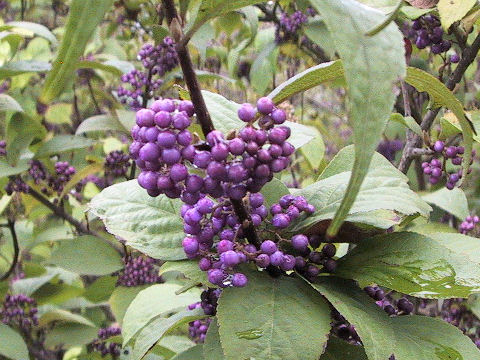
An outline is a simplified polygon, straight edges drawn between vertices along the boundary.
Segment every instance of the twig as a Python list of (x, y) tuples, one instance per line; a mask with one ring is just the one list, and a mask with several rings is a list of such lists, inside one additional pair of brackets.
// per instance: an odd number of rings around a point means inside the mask
[(93, 87), (92, 87), (90, 79), (87, 79), (87, 84), (89, 91), (91, 97), (95, 107), (97, 114), (101, 114), (102, 113), (99, 105), (96, 99), (94, 94)]
[[(205, 136), (209, 133), (214, 130), (214, 126), (207, 109), (190, 56), (186, 43), (183, 39), (183, 31), (180, 25), (175, 5), (173, 0), (162, 0), (164, 6), (167, 22), (176, 44), (176, 48), (180, 64), (184, 77), (184, 79), (190, 94), (191, 100), (194, 106), (198, 121), (201, 125), (202, 131)], [(240, 200), (230, 199), (235, 212), (241, 222), (244, 226), (244, 232), (249, 242), (259, 248), (261, 244), (250, 216)]]
[[(450, 76), (445, 85), (451, 92), (461, 80), (465, 72), (475, 59), (480, 49), (480, 33), (479, 33), (470, 47), (465, 48), (462, 54), (461, 59), (455, 70)], [(407, 130), (407, 142), (399, 164), (398, 169), (404, 173), (407, 173), (413, 159), (413, 149), (421, 147), (422, 142), (422, 138), (414, 133), (410, 130)], [(440, 108), (436, 108), (427, 111), (420, 125), (421, 129), (424, 131), (428, 131), (432, 125), (436, 117), (440, 110)]]
[(14, 220), (8, 219), (8, 227), (10, 231), (12, 237), (12, 241), (14, 249), (14, 253), (12, 262), (9, 269), (8, 270), (4, 275), (0, 277), (0, 281), (6, 280), (13, 272), (15, 269), (18, 262), (19, 254), (19, 248), (17, 235), (15, 229), (15, 224)]

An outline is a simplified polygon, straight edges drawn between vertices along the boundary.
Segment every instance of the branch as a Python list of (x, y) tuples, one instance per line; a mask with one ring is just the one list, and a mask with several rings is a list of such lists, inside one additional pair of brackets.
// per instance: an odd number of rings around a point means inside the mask
[[(479, 33), (470, 47), (465, 48), (462, 54), (461, 59), (456, 68), (449, 78), (445, 85), (451, 92), (461, 80), (465, 72), (475, 59), (480, 49), (480, 33)], [(413, 149), (421, 147), (422, 143), (422, 138), (414, 133), (410, 130), (407, 130), (407, 142), (399, 164), (398, 169), (404, 173), (407, 173), (413, 159)], [(423, 131), (428, 131), (432, 125), (436, 117), (440, 110), (440, 108), (428, 110), (423, 119), (420, 126)]]
[[(202, 131), (205, 136), (210, 132), (214, 130), (214, 126), (207, 109), (193, 65), (186, 43), (183, 39), (184, 34), (180, 24), (174, 2), (173, 0), (162, 0), (164, 7), (168, 25), (176, 43), (176, 48), (180, 64), (184, 77), (184, 79), (190, 94), (191, 100), (194, 106), (198, 121), (201, 125)], [(259, 248), (261, 244), (250, 217), (242, 202), (238, 200), (230, 199), (235, 212), (241, 222), (244, 226), (244, 232), (249, 242)]]
[(48, 208), (56, 215), (65, 220), (75, 227), (75, 228), (79, 233), (96, 236), (97, 237), (102, 238), (100, 234), (94, 231), (87, 228), (87, 226), (73, 218), (70, 214), (66, 213), (63, 208), (57, 206), (52, 203), (46, 198), (42, 195), (33, 189), (31, 187), (28, 194), (30, 195)]
[(14, 249), (14, 253), (12, 263), (10, 267), (6, 273), (2, 276), (0, 277), (0, 281), (3, 281), (7, 279), (13, 272), (18, 262), (19, 254), (19, 249), (18, 240), (15, 229), (15, 223), (12, 219), (8, 219), (8, 227), (10, 231), (12, 237), (12, 241)]

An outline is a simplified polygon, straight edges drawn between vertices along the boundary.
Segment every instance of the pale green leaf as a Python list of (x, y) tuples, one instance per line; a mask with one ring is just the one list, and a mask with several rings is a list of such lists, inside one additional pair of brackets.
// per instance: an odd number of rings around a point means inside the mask
[(7, 23), (6, 22), (6, 26), (12, 27), (13, 29), (17, 28), (20, 29), (24, 29), (48, 40), (53, 46), (57, 46), (58, 42), (55, 36), (48, 28), (43, 25), (37, 23), (22, 21), (12, 21)]
[(8, 326), (0, 322), (0, 354), (10, 359), (17, 360), (25, 360), (29, 359), (29, 354), (27, 346), (24, 341), (21, 335)]
[(338, 208), (328, 231), (331, 236), (336, 234), (354, 202), (367, 172), (368, 166), (385, 127), (395, 99), (392, 89), (393, 83), (405, 74), (405, 62), (403, 37), (396, 24), (392, 23), (377, 35), (371, 37), (364, 35), (370, 30), (385, 20), (385, 15), (378, 11), (360, 4), (352, 0), (311, 0), (312, 5), (324, 16), (324, 20), (331, 33), (336, 34), (333, 38), (337, 51), (342, 59), (349, 91), (350, 107), (350, 119), (354, 132), (354, 142), (357, 146), (352, 174), (347, 190), (341, 204)]
[(58, 154), (88, 147), (94, 145), (96, 141), (81, 136), (65, 135), (57, 135), (50, 140), (44, 143), (37, 151), (35, 155), (38, 158), (50, 156), (56, 154)]
[(0, 94), (0, 111), (8, 111), (23, 112), (23, 108), (21, 106), (15, 99), (10, 96), (6, 94)]
[(462, 189), (456, 188), (449, 190), (443, 186), (442, 188), (438, 190), (431, 193), (428, 193), (422, 196), (423, 200), (431, 204), (435, 205), (444, 210), (455, 216), (460, 220), (464, 220), (469, 214), (468, 203), (466, 196)]
[(170, 199), (163, 195), (154, 198), (148, 195), (146, 191), (138, 185), (137, 180), (132, 180), (110, 186), (93, 198), (89, 205), (89, 210), (102, 219), (106, 227), (107, 231), (125, 240), (126, 244), (154, 258), (165, 260), (180, 260), (186, 257), (181, 243), (184, 237), (183, 226), (180, 215), (181, 200), (177, 199)]
[(2, 79), (26, 73), (37, 72), (46, 72), (51, 69), (51, 65), (45, 62), (32, 60), (21, 60), (19, 61), (6, 63), (6, 64), (0, 67), (0, 79)]
[(447, 31), (453, 23), (460, 20), (477, 4), (477, 0), (439, 0), (437, 7), (440, 17), (443, 28)]
[(141, 285), (143, 286), (130, 287), (126, 287), (120, 286), (116, 287), (109, 299), (109, 304), (113, 314), (114, 314), (116, 320), (119, 324), (123, 324), (123, 319), (128, 307), (138, 294), (141, 291), (147, 288), (149, 285)]
[(39, 326), (45, 326), (50, 323), (55, 322), (64, 322), (82, 324), (88, 326), (94, 327), (95, 325), (88, 319), (78, 314), (73, 313), (69, 311), (61, 309), (53, 309), (41, 315), (39, 322)]

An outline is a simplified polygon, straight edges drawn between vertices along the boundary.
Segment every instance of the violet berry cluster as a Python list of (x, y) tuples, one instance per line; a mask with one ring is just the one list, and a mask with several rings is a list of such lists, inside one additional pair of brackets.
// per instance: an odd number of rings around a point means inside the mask
[(413, 22), (412, 29), (415, 33), (414, 38), (414, 42), (418, 49), (423, 49), (430, 47), (432, 54), (438, 54), (448, 51), (451, 47), (451, 42), (448, 40), (443, 38), (444, 32), (441, 26), (440, 20), (434, 15), (429, 14), (420, 17)]
[(120, 86), (116, 92), (122, 103), (127, 104), (134, 110), (140, 109), (142, 104), (142, 99), (145, 95), (147, 99), (153, 98), (155, 92), (163, 83), (163, 76), (168, 72), (175, 68), (178, 64), (178, 60), (177, 53), (175, 49), (175, 43), (171, 37), (165, 37), (161, 43), (155, 46), (150, 44), (145, 44), (139, 52), (138, 57), (143, 66), (144, 70), (133, 70), (121, 77), (122, 82), (129, 87)]
[(35, 300), (25, 295), (21, 294), (13, 295), (7, 294), (0, 310), (0, 318), (3, 323), (10, 326), (19, 328), (28, 331), (34, 326), (38, 326), (38, 309)]
[(285, 42), (289, 40), (293, 40), (297, 39), (297, 33), (300, 28), (308, 21), (308, 16), (301, 11), (296, 11), (290, 15), (283, 11), (276, 27), (275, 38), (277, 43), (281, 43)]
[[(201, 295), (201, 301), (190, 305), (188, 307), (189, 310), (193, 310), (198, 308), (202, 308), (205, 315), (212, 316), (216, 314), (217, 303), (221, 293), (221, 289), (208, 288), (208, 289), (203, 291)], [(208, 328), (212, 318), (206, 318), (193, 321), (189, 323), (189, 335), (192, 340), (197, 343), (203, 343), (205, 339)]]
[(95, 351), (100, 353), (102, 357), (107, 357), (105, 356), (110, 355), (114, 358), (119, 358), (121, 349), (121, 344), (109, 340), (109, 338), (121, 335), (121, 328), (117, 326), (112, 326), (108, 327), (99, 329), (98, 334), (98, 338), (92, 342), (92, 346)]
[(459, 229), (460, 233), (465, 234), (466, 234), (474, 230), (475, 226), (480, 222), (480, 218), (477, 216), (476, 215), (472, 216), (468, 215), (465, 219), (460, 225)]
[(383, 139), (379, 144), (377, 148), (377, 151), (391, 162), (395, 161), (396, 154), (397, 152), (402, 150), (403, 146), (404, 145), (402, 140), (398, 139), (391, 140), (387, 139)]
[[(461, 167), (458, 171), (448, 174), (445, 168), (446, 161), (450, 160), (453, 165), (458, 166), (462, 165), (464, 151), (464, 147), (460, 146), (450, 146), (446, 147), (444, 141), (439, 140), (434, 143), (432, 150), (444, 158), (443, 162), (439, 159), (433, 158), (428, 162), (422, 162), (423, 173), (429, 176), (429, 181), (432, 185), (437, 184), (445, 175), (446, 181), (446, 189), (452, 190), (460, 179), (462, 178), (462, 171)], [(472, 158), (471, 163), (473, 163), (473, 158), (475, 155), (475, 151), (472, 151)]]
[[(385, 294), (384, 290), (377, 286), (367, 286), (364, 290), (371, 298), (375, 300), (377, 305), (381, 307), (389, 316), (404, 315), (408, 315), (412, 313), (414, 309), (414, 305), (405, 297), (403, 297), (396, 301), (393, 300), (393, 298), (389, 297)], [(394, 306), (396, 302), (396, 307)]]
[(156, 267), (156, 262), (153, 258), (142, 256), (132, 257), (134, 256), (129, 256), (124, 259), (125, 267), (119, 274), (117, 282), (117, 286), (133, 287), (148, 284), (153, 284), (161, 282), (161, 278), (158, 274), (158, 270)]
[(121, 150), (117, 150), (111, 152), (106, 156), (104, 166), (105, 173), (105, 177), (110, 178), (117, 178), (126, 176), (127, 172), (130, 167), (130, 156), (122, 151)]
[[(217, 307), (218, 299), (222, 291), (221, 289), (208, 288), (207, 290), (204, 290), (200, 296), (200, 302), (195, 303), (188, 306), (188, 310), (192, 310), (202, 308), (205, 315), (214, 316), (217, 312)], [(188, 325), (188, 333), (191, 339), (198, 344), (204, 342), (207, 335), (207, 331), (211, 321), (211, 318), (208, 318), (191, 321)]]
[(6, 154), (6, 147), (7, 145), (5, 140), (0, 140), (0, 156), (5, 156)]

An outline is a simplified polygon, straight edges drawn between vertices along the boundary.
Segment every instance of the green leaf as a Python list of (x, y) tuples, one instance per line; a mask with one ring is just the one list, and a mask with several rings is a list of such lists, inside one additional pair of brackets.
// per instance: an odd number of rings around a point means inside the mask
[(159, 272), (159, 276), (172, 271), (176, 271), (182, 273), (185, 277), (198, 283), (211, 285), (207, 279), (207, 273), (200, 270), (198, 266), (198, 262), (194, 260), (184, 260), (180, 261), (167, 261), (160, 267)]
[(53, 252), (51, 256), (47, 261), (69, 271), (84, 275), (106, 275), (119, 270), (124, 266), (120, 255), (113, 247), (102, 240), (93, 236), (81, 236), (76, 238), (59, 242), (59, 246)]
[(422, 196), (422, 199), (428, 203), (435, 205), (444, 210), (457, 217), (458, 219), (463, 220), (469, 215), (468, 202), (465, 194), (462, 189), (456, 188), (449, 190), (443, 187), (438, 190), (431, 193), (428, 193)]
[(73, 108), (71, 103), (57, 103), (49, 106), (45, 114), (45, 119), (49, 122), (56, 124), (71, 124), (72, 114)]
[(231, 131), (237, 129), (244, 127), (244, 123), (238, 118), (237, 112), (241, 105), (227, 99), (221, 95), (204, 90), (202, 92), (208, 110), (215, 128), (216, 129), (226, 134)]
[(39, 320), (39, 325), (44, 326), (50, 323), (55, 322), (64, 322), (82, 324), (87, 326), (96, 327), (91, 321), (84, 317), (78, 314), (75, 314), (69, 311), (61, 309), (55, 309), (42, 314)]
[(203, 345), (199, 344), (186, 350), (181, 353), (178, 354), (170, 360), (205, 360), (203, 352)]
[(20, 159), (16, 165), (17, 166), (12, 166), (9, 164), (4, 160), (0, 160), (0, 177), (5, 177), (13, 175), (19, 174), (29, 169), (30, 165), (29, 164), (29, 160), (27, 159)]
[[(462, 129), (465, 151), (463, 162), (463, 174), (468, 174), (471, 159), (473, 136), (473, 126), (466, 116), (462, 104), (446, 86), (436, 78), (428, 73), (417, 68), (409, 67), (407, 70), (407, 77), (405, 81), (416, 88), (419, 91), (428, 93), (433, 103), (433, 107), (437, 107), (444, 106), (450, 109), (455, 115), (459, 121)], [(465, 181), (466, 175), (461, 180), (462, 184)]]
[(219, 329), (216, 317), (214, 318), (209, 325), (206, 338), (204, 343), (203, 350), (205, 358), (211, 360), (224, 360), (225, 358), (220, 340)]
[(97, 336), (98, 329), (96, 328), (80, 324), (67, 323), (69, 324), (61, 324), (56, 326), (51, 330), (47, 333), (46, 338), (45, 345), (50, 348), (57, 346), (70, 347), (84, 345), (89, 343), (93, 341)]
[(262, 50), (255, 59), (251, 67), (250, 74), (251, 84), (253, 88), (258, 94), (263, 95), (269, 86), (272, 82), (276, 67), (276, 63), (279, 51), (276, 42), (272, 41), (265, 45)]
[(142, 286), (132, 287), (124, 287), (122, 286), (116, 287), (109, 299), (109, 304), (117, 322), (121, 325), (123, 323), (123, 319), (128, 307), (138, 294), (141, 291), (147, 288), (147, 284)]
[(117, 276), (105, 276), (99, 278), (89, 286), (85, 290), (84, 297), (88, 300), (95, 303), (104, 302), (108, 301), (111, 295), (116, 288)]
[(3, 339), (0, 342), (0, 354), (10, 359), (17, 360), (24, 360), (29, 359), (29, 354), (27, 346), (23, 340), (22, 336), (6, 325), (0, 322), (0, 339)]
[(79, 134), (98, 131), (118, 131), (125, 132), (124, 128), (117, 118), (109, 115), (97, 115), (88, 118), (82, 121), (76, 131), (77, 136)]
[(427, 298), (441, 298), (466, 297), (470, 294), (480, 290), (480, 240), (458, 234), (441, 233), (426, 235), (408, 232), (399, 232), (378, 236), (362, 241), (350, 252), (338, 261), (337, 274), (342, 277), (354, 279), (358, 281), (362, 287), (375, 283), (409, 295)]
[(136, 112), (127, 110), (116, 110), (116, 117), (117, 115), (119, 121), (122, 125), (127, 133), (130, 134), (130, 132), (135, 123)]
[(340, 79), (344, 78), (344, 72), (341, 60), (324, 63), (318, 65), (310, 68), (294, 76), (274, 89), (268, 96), (277, 104), (282, 102), (294, 95), (310, 89), (323, 83), (329, 81)]
[(128, 344), (147, 324), (158, 316), (165, 315), (180, 307), (186, 307), (198, 300), (200, 292), (198, 290), (186, 292), (176, 296), (175, 292), (182, 287), (180, 285), (164, 283), (150, 286), (146, 289), (141, 291), (130, 304), (124, 316), (122, 328), (123, 344)]
[(107, 72), (119, 77), (124, 73), (121, 68), (120, 70), (118, 67), (97, 61), (81, 60), (83, 61), (78, 61), (75, 66), (76, 69), (90, 69), (99, 70)]
[(301, 150), (302, 154), (313, 169), (318, 169), (320, 166), (324, 157), (325, 147), (322, 136), (317, 132), (316, 128), (310, 127), (311, 131), (311, 134), (317, 133), (313, 140), (304, 145)]
[(363, 347), (359, 346), (352, 345), (345, 341), (340, 339), (335, 336), (330, 336), (328, 342), (327, 347), (325, 351), (320, 358), (320, 360), (346, 360), (344, 359), (353, 360), (368, 360)]
[(53, 67), (46, 78), (44, 87), (40, 96), (40, 100), (44, 103), (49, 103), (59, 95), (64, 89), (67, 83), (74, 75), (76, 63), (83, 54), (88, 41), (108, 10), (112, 7), (113, 0), (72, 0), (69, 6), (69, 13), (66, 25), (65, 33), (56, 59), (55, 59)]
[(315, 19), (311, 19), (308, 23), (304, 24), (303, 30), (306, 36), (320, 47), (326, 54), (330, 58), (335, 58), (335, 48), (333, 44), (332, 36), (328, 30), (326, 26), (324, 21)]
[(261, 191), (262, 195), (263, 195), (265, 200), (265, 204), (268, 208), (279, 201), (279, 198), (290, 193), (290, 192), (286, 185), (280, 180), (274, 177), (271, 181), (264, 185)]
[(126, 244), (154, 258), (165, 260), (178, 260), (186, 258), (181, 243), (184, 237), (183, 226), (180, 215), (181, 200), (177, 199), (170, 199), (163, 195), (154, 198), (149, 196), (145, 190), (139, 186), (135, 179), (110, 186), (93, 198), (89, 205), (90, 210), (104, 221), (107, 231), (125, 240)]
[(362, 341), (369, 360), (387, 360), (393, 353), (396, 360), (467, 359), (480, 359), (480, 353), (472, 341), (453, 326), (439, 319), (421, 316), (400, 316), (391, 318), (351, 281), (345, 281), (331, 277), (332, 278), (324, 278), (320, 281), (311, 285), (324, 296), (355, 328)]
[(104, 164), (100, 162), (98, 163), (94, 163), (87, 166), (82, 169), (74, 174), (69, 181), (65, 184), (61, 194), (60, 194), (59, 198), (64, 198), (64, 196), (68, 194), (80, 181), (84, 179), (89, 175), (101, 172), (104, 168)]
[[(378, 214), (369, 212), (379, 210), (395, 211), (399, 215), (405, 216), (419, 214), (428, 218), (431, 207), (409, 188), (407, 183), (408, 178), (397, 169), (386, 159), (386, 158), (375, 152), (370, 165), (366, 170), (367, 174), (355, 201), (350, 209), (346, 221), (357, 222), (375, 225)], [(315, 213), (296, 222), (292, 231), (300, 231), (324, 220), (332, 219), (348, 189), (347, 185), (350, 178), (354, 155), (354, 146), (349, 146), (340, 151), (323, 172), (317, 182), (298, 191), (296, 195), (304, 196), (308, 202), (316, 207)]]
[(366, 7), (352, 0), (311, 0), (312, 5), (324, 16), (324, 20), (333, 37), (337, 51), (342, 59), (346, 78), (349, 90), (350, 108), (349, 118), (354, 130), (354, 142), (356, 146), (355, 160), (351, 178), (343, 199), (328, 230), (328, 234), (332, 236), (336, 234), (354, 202), (367, 172), (368, 166), (384, 129), (395, 99), (392, 89), (393, 83), (405, 74), (405, 63), (403, 37), (397, 26), (393, 22), (380, 33), (370, 38), (364, 34), (385, 20), (385, 16), (376, 10)]
[(6, 111), (23, 112), (23, 108), (21, 106), (15, 99), (10, 96), (6, 94), (0, 94), (0, 111)]
[(57, 135), (40, 146), (35, 155), (37, 158), (46, 157), (53, 155), (93, 146), (95, 143), (95, 141), (81, 136), (65, 135)]
[(440, 17), (443, 29), (447, 31), (453, 23), (460, 20), (477, 4), (477, 0), (439, 0), (437, 7)]
[(188, 24), (186, 29), (187, 33), (186, 36), (189, 38), (204, 24), (209, 20), (235, 10), (257, 3), (259, 1), (253, 0), (233, 0), (229, 1), (219, 0), (200, 0), (202, 1), (197, 1), (198, 5), (196, 5), (192, 12), (194, 15), (192, 21)]
[(22, 21), (13, 21), (5, 24), (7, 26), (13, 28), (25, 29), (39, 36), (44, 38), (49, 41), (55, 47), (59, 44), (55, 36), (48, 28), (43, 25), (37, 23)]
[(25, 60), (14, 62), (10, 62), (0, 67), (0, 79), (2, 79), (26, 73), (35, 72), (46, 72), (51, 69), (51, 65), (45, 62), (32, 60), (27, 61)]
[(422, 131), (419, 125), (415, 120), (413, 117), (409, 116), (405, 117), (398, 113), (391, 114), (390, 121), (393, 121), (401, 124), (405, 126), (411, 130), (416, 134), (420, 136), (424, 136), (423, 135)]
[(218, 303), (217, 314), (220, 337), (226, 360), (232, 360), (254, 358), (258, 360), (317, 360), (322, 352), (322, 347), (326, 343), (330, 329), (330, 310), (324, 299), (313, 291), (299, 279), (284, 276), (273, 278), (263, 272), (250, 271), (246, 273), (250, 282), (243, 288), (228, 288), (224, 289)]
[(43, 138), (45, 131), (44, 127), (36, 121), (27, 116), (25, 113), (20, 113), (16, 112), (11, 118), (6, 127), (7, 157), (8, 164), (17, 165), (21, 156), (35, 138)]
[(131, 356), (131, 360), (140, 360), (158, 341), (164, 337), (166, 333), (192, 321), (198, 320), (206, 317), (202, 309), (197, 309), (193, 310), (186, 310), (175, 314), (167, 318), (160, 316), (155, 318), (144, 327), (137, 335)]

